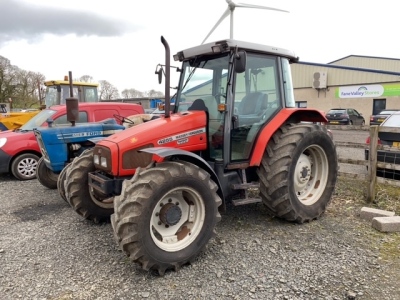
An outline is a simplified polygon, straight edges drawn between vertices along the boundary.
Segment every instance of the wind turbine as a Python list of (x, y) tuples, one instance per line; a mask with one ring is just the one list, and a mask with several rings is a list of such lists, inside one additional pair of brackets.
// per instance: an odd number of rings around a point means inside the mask
[(253, 8), (271, 10), (290, 13), (288, 11), (275, 8), (256, 5), (241, 3), (235, 3), (231, 0), (226, 0), (227, 4), (228, 2), (228, 7), (221, 17), (214, 26), (205, 38), (202, 43), (203, 44), (224, 19), (230, 14), (230, 39), (233, 39), (233, 19), (234, 11), (236, 7), (249, 8)]

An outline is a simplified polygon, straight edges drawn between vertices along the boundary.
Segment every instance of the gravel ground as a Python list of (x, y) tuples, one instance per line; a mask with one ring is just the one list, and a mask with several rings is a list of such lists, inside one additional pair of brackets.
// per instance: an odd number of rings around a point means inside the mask
[(362, 188), (359, 181), (340, 179), (333, 201), (326, 213), (317, 221), (300, 225), (293, 224), (269, 217), (260, 204), (237, 207), (229, 206), (217, 228), (217, 235), (192, 265), (184, 266), (179, 272), (169, 271), (162, 277), (141, 270), (116, 247), (110, 223), (97, 225), (82, 219), (61, 199), (56, 191), (46, 189), (35, 180), (20, 182), (4, 174), (0, 179), (0, 299), (6, 299), (220, 299), (400, 299), (400, 262), (399, 251), (400, 235), (379, 233), (357, 215), (364, 204), (362, 198)]

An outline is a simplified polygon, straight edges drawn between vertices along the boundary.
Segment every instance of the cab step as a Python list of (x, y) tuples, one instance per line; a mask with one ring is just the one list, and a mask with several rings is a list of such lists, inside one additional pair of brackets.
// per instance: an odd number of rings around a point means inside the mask
[(235, 190), (244, 190), (244, 196), (243, 198), (235, 199), (232, 200), (233, 205), (236, 206), (249, 204), (262, 202), (262, 201), (260, 197), (253, 197), (258, 195), (259, 193), (260, 184), (257, 182), (247, 182), (247, 180), (245, 170), (242, 170), (242, 177), (243, 183), (237, 184), (233, 184), (232, 183), (231, 188)]
[(235, 206), (245, 205), (247, 204), (258, 203), (262, 202), (261, 198), (245, 198), (241, 199), (238, 199), (232, 200), (232, 204)]

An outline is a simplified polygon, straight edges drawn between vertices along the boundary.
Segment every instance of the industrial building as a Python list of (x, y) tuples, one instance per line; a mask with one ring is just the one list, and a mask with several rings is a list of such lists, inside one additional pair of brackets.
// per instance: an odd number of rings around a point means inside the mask
[(367, 126), (369, 122), (370, 115), (379, 113), (383, 109), (400, 109), (400, 59), (351, 55), (326, 64), (321, 64), (305, 62), (299, 62), (291, 65), (296, 105), (300, 107), (316, 108), (327, 112), (333, 108), (353, 108), (363, 115)]

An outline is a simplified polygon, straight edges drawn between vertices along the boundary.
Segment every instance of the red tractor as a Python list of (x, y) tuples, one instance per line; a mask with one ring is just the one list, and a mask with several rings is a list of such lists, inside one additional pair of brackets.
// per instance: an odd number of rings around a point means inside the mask
[(165, 72), (165, 114), (105, 138), (72, 162), (64, 179), (65, 194), (73, 209), (84, 218), (98, 222), (110, 220), (119, 247), (144, 270), (155, 270), (162, 274), (168, 269), (177, 269), (194, 260), (214, 235), (216, 226), (228, 202), (238, 206), (261, 201), (272, 215), (289, 221), (301, 223), (319, 218), (325, 211), (331, 199), (336, 183), (338, 168), (336, 148), (326, 129), (317, 123), (327, 121), (323, 113), (315, 109), (298, 109), (295, 105), (290, 68), (290, 63), (299, 60), (292, 51), (229, 39), (201, 45), (177, 53), (173, 59), (182, 62), (179, 85), (174, 103), (170, 104), (170, 53), (168, 43), (161, 36), (166, 52), (165, 69), (158, 69), (159, 82)]

